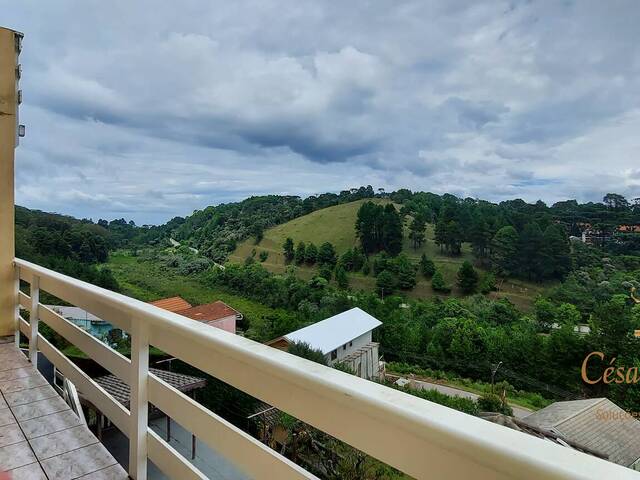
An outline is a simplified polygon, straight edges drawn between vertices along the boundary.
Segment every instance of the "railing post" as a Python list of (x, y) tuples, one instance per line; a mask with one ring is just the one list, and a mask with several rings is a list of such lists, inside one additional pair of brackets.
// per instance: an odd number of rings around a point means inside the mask
[(30, 320), (29, 358), (32, 364), (37, 367), (37, 346), (38, 334), (39, 312), (39, 295), (40, 291), (39, 286), (39, 276), (33, 275), (30, 286), (31, 305)]
[(135, 480), (147, 480), (147, 456), (148, 402), (148, 378), (149, 356), (148, 329), (147, 323), (139, 319), (132, 319), (131, 349), (131, 366), (132, 370), (131, 381), (130, 420), (131, 422), (129, 444), (129, 476)]
[(15, 345), (19, 350), (20, 344), (20, 300), (19, 296), (20, 286), (20, 268), (18, 265), (14, 265), (14, 320), (15, 328), (14, 339)]

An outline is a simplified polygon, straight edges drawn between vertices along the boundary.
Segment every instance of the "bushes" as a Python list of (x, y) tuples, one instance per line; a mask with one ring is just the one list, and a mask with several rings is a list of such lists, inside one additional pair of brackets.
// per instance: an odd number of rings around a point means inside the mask
[(444, 293), (451, 293), (451, 288), (447, 286), (442, 275), (440, 271), (436, 271), (432, 278), (432, 289), (437, 292)]
[(512, 408), (497, 395), (489, 393), (485, 394), (478, 398), (477, 403), (478, 407), (480, 411), (491, 412), (496, 412), (512, 416), (513, 412)]

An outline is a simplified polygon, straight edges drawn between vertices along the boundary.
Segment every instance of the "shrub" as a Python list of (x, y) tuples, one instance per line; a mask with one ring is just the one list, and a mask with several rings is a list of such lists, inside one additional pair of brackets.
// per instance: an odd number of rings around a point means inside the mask
[(488, 393), (481, 396), (478, 400), (478, 408), (482, 411), (502, 413), (503, 414), (512, 416), (513, 412), (510, 406), (503, 401), (498, 395)]

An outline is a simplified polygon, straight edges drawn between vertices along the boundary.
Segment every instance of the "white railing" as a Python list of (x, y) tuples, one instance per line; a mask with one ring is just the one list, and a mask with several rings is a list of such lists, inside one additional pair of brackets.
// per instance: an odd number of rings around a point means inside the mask
[[(16, 321), (21, 332), (29, 338), (31, 360), (40, 351), (99, 409), (130, 439), (130, 477), (139, 480), (145, 479), (148, 458), (170, 477), (181, 480), (206, 478), (202, 473), (147, 426), (148, 403), (153, 404), (233, 463), (249, 477), (261, 479), (303, 479), (315, 477), (150, 373), (148, 369), (148, 350), (151, 345), (285, 412), (418, 479), (568, 479), (578, 478), (607, 479), (639, 479), (640, 475), (626, 468), (483, 420), (309, 361), (183, 317), (136, 300), (63, 275), (16, 258)], [(80, 307), (131, 334), (131, 361), (39, 302), (40, 289)], [(126, 409), (37, 332), (40, 320), (131, 387), (130, 411)], [(30, 297), (18, 291), (19, 279), (31, 284)], [(19, 306), (30, 311), (30, 323), (19, 317)]]

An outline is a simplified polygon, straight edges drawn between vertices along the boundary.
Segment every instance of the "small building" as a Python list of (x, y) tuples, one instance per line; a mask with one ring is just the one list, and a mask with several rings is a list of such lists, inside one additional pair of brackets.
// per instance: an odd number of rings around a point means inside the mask
[(123, 332), (118, 328), (106, 321), (79, 307), (72, 306), (50, 305), (45, 306), (59, 315), (99, 339), (104, 340), (111, 336), (115, 338), (123, 338)]
[(616, 231), (619, 233), (640, 233), (640, 224), (622, 224), (617, 227)]
[(243, 315), (239, 312), (223, 302), (219, 301), (194, 307), (185, 300), (178, 296), (150, 302), (148, 303), (163, 309), (209, 325), (236, 334), (236, 322), (243, 320)]
[(606, 398), (594, 398), (590, 399), (559, 402), (554, 403), (521, 419), (526, 424), (533, 427), (560, 435), (569, 441), (592, 451), (602, 452), (610, 461), (640, 471), (640, 421), (630, 414)]
[(322, 352), (330, 365), (341, 363), (345, 364), (358, 376), (369, 379), (378, 378), (380, 372), (379, 349), (379, 344), (372, 340), (372, 331), (383, 323), (359, 308), (354, 308), (270, 341), (266, 344), (285, 351), (292, 342), (302, 342), (307, 344), (312, 348)]

